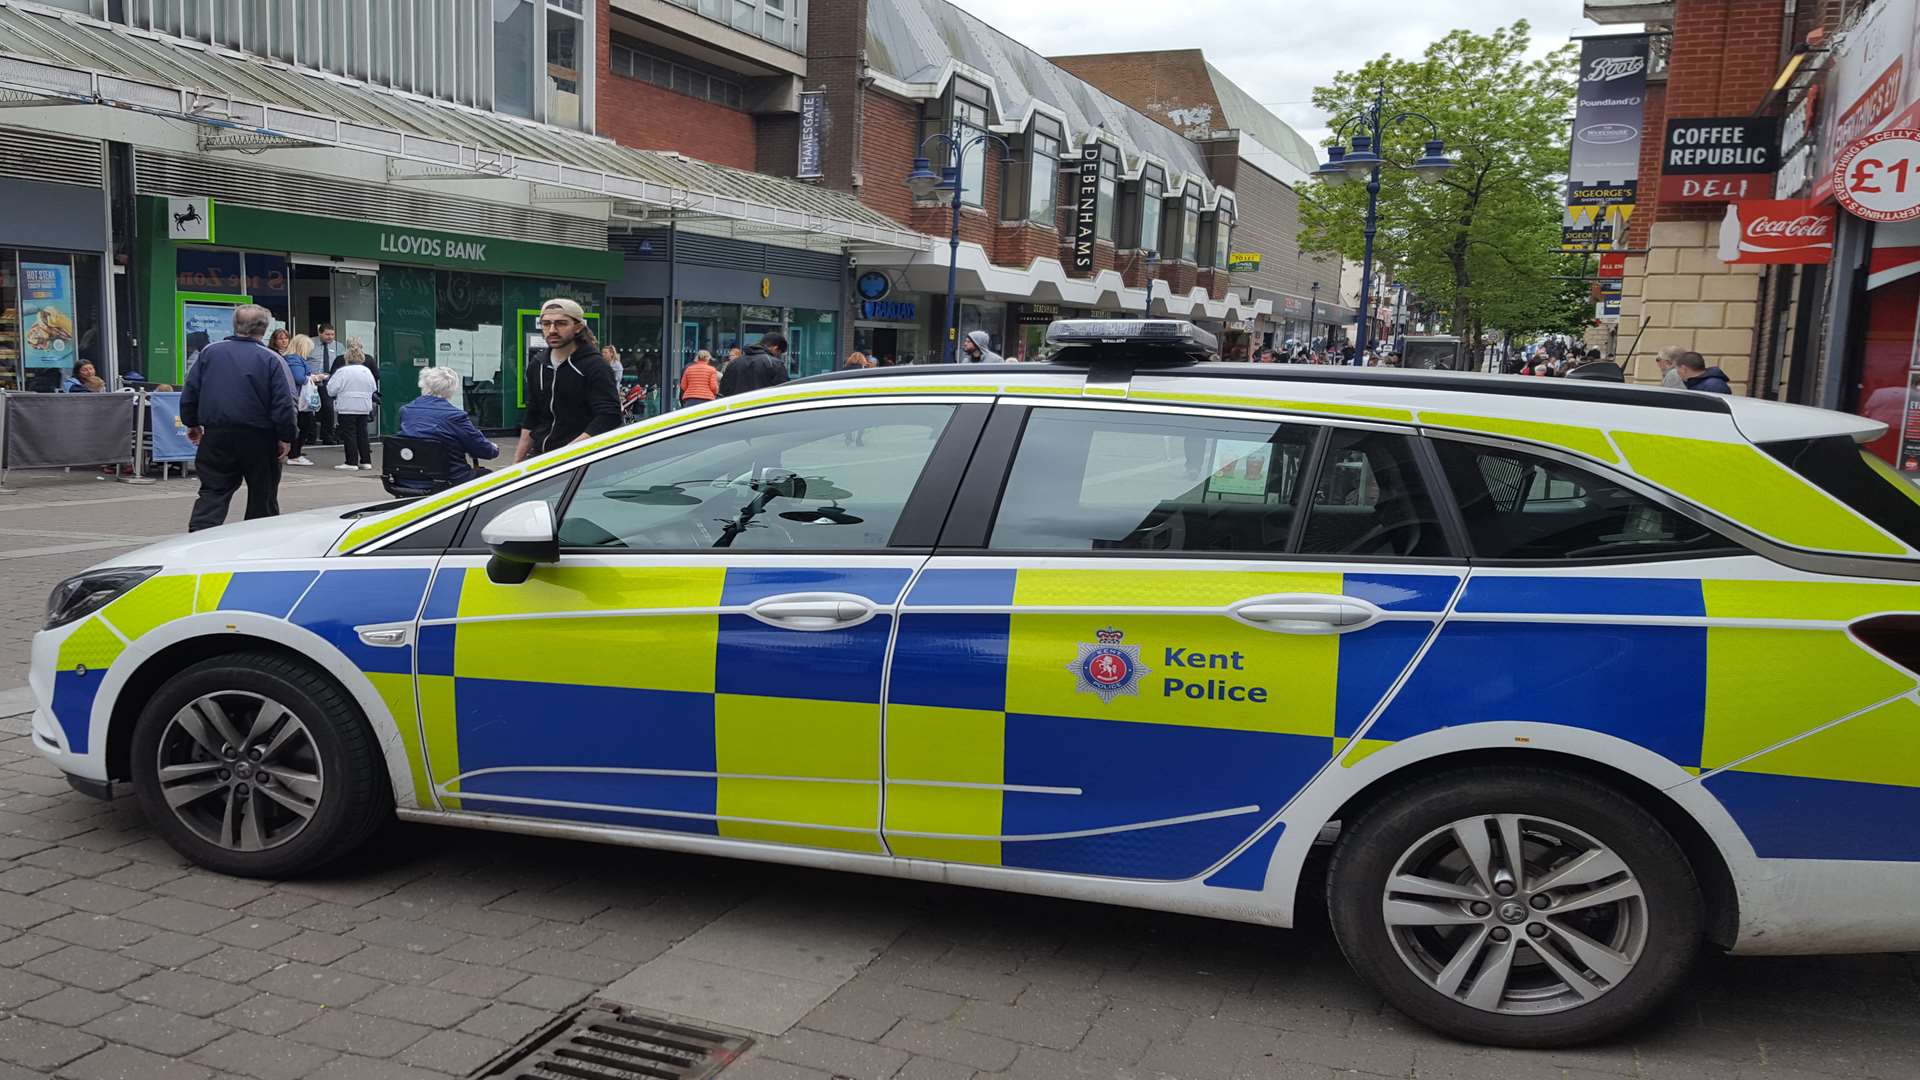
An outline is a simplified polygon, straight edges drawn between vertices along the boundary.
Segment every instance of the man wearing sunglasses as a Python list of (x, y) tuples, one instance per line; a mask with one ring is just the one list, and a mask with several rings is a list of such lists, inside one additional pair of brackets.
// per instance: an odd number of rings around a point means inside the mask
[(573, 300), (561, 298), (547, 301), (540, 309), (538, 327), (548, 347), (531, 350), (525, 373), (527, 403), (514, 460), (518, 462), (593, 435), (612, 430), (620, 424), (621, 410), (612, 369), (587, 325), (582, 307)]

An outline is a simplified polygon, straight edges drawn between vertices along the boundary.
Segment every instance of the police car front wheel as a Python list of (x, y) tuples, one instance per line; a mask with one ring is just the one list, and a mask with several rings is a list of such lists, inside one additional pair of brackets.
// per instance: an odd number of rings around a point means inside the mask
[(1548, 1046), (1607, 1037), (1644, 1018), (1682, 985), (1700, 948), (1701, 901), (1693, 874), (1679, 846), (1650, 813), (1624, 795), (1582, 777), (1538, 769), (1489, 768), (1458, 771), (1413, 783), (1374, 805), (1342, 837), (1329, 872), (1330, 915), (1339, 943), (1353, 966), (1403, 1012), (1439, 1030), (1474, 1041), (1513, 1046)]
[(350, 699), (334, 683), (297, 662), (263, 653), (216, 658), (191, 666), (167, 682), (145, 707), (133, 732), (131, 763), (135, 792), (150, 822), (173, 847), (202, 866), (232, 875), (273, 877), (303, 872), (335, 859), (359, 844), (386, 816), (392, 805), (383, 764), (371, 731)]

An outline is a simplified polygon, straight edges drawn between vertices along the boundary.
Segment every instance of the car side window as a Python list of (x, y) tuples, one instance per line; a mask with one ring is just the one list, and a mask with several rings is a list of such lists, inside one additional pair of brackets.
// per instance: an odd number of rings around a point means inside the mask
[(1032, 413), (1017, 451), (987, 545), (992, 549), (1036, 551), (1151, 551), (1285, 554), (1288, 547), (1301, 478), (1318, 432), (1317, 427), (1276, 422), (1095, 410), (1041, 408)]
[(669, 437), (619, 453), (590, 465), (559, 521), (561, 547), (574, 550), (857, 550), (886, 548), (942, 432), (955, 412), (955, 406), (905, 403), (810, 409), (750, 417)]
[(1332, 433), (1325, 460), (1317, 478), (1300, 549), (1300, 554), (1385, 557), (1443, 557), (1453, 553), (1419, 466), (1414, 443), (1409, 437), (1385, 432), (1338, 430)]
[(1474, 556), (1487, 559), (1546, 560), (1612, 558), (1645, 555), (1737, 552), (1743, 550), (1707, 527), (1593, 472), (1520, 451), (1442, 439), (1433, 442), (1461, 511)]

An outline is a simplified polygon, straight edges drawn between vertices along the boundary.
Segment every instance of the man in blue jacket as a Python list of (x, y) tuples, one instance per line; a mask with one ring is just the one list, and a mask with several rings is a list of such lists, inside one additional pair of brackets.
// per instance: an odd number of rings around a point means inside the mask
[(469, 465), (468, 457), (491, 461), (499, 456), (500, 448), (483, 434), (470, 415), (450, 400), (461, 384), (460, 375), (451, 368), (432, 367), (421, 370), (418, 381), (422, 395), (401, 408), (399, 417), (401, 437), (436, 440), (446, 445), (451, 452), (449, 458), (449, 478), (455, 483), (461, 483), (486, 471)]
[(283, 361), (263, 343), (274, 316), (264, 307), (248, 303), (234, 310), (234, 335), (203, 348), (188, 372), (180, 403), (180, 416), (190, 440), (198, 449), (194, 465), (202, 483), (189, 520), (189, 532), (213, 527), (224, 523), (232, 496), (244, 480), (247, 487), (246, 520), (278, 515), (277, 489), (284, 460), (297, 431), (290, 379)]

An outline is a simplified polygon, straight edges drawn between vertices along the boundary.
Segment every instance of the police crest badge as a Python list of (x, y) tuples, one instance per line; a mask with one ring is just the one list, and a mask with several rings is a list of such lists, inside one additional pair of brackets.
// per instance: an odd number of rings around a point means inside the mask
[(1139, 658), (1140, 645), (1123, 645), (1124, 632), (1109, 626), (1096, 632), (1096, 643), (1079, 645), (1077, 658), (1066, 667), (1078, 677), (1078, 691), (1098, 695), (1106, 704), (1119, 695), (1137, 696), (1140, 678), (1150, 672), (1141, 665)]

